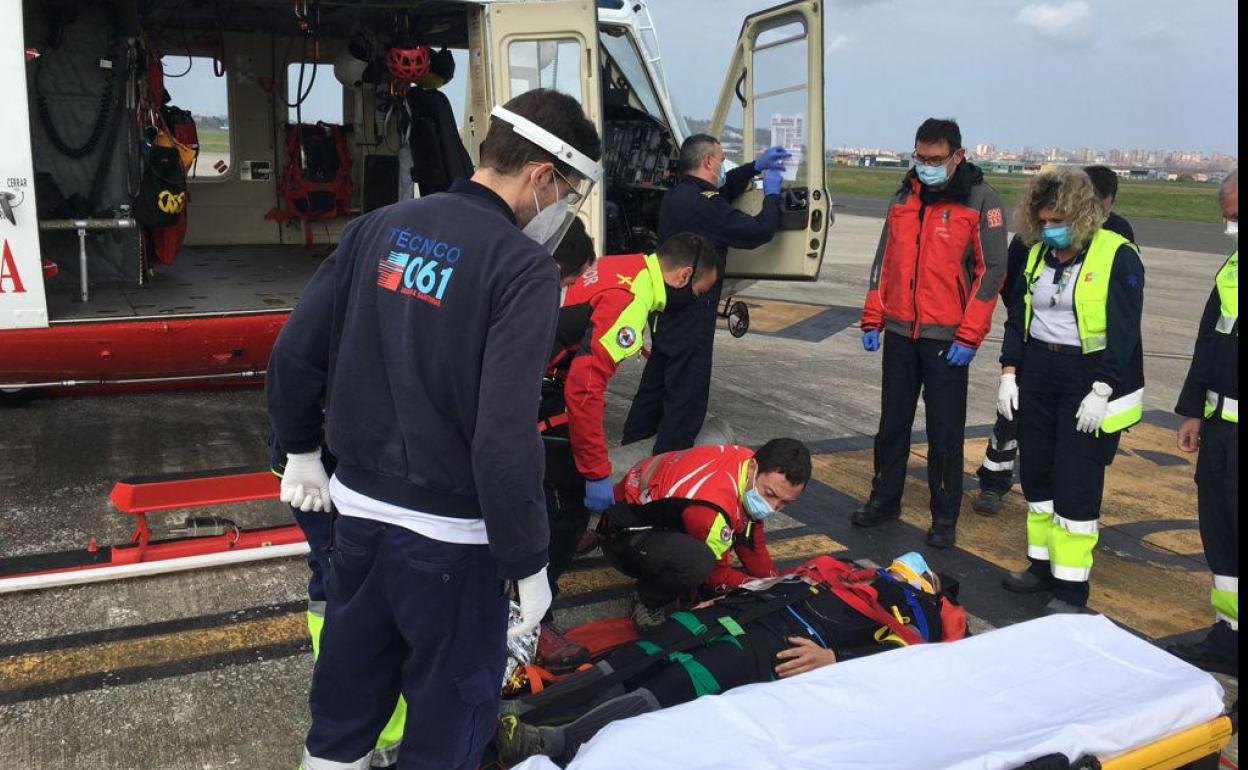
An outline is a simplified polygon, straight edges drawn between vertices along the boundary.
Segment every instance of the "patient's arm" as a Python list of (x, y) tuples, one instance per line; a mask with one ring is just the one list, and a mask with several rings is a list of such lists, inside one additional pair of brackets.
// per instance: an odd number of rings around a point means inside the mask
[(784, 678), (816, 669), (836, 662), (836, 656), (832, 650), (823, 648), (812, 640), (804, 637), (789, 637), (789, 640), (794, 646), (777, 653), (777, 658), (780, 662), (775, 668), (775, 672), (779, 677)]

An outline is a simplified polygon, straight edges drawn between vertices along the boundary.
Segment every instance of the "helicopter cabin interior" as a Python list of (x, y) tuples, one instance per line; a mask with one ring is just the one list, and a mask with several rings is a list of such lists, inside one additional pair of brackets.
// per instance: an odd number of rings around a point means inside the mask
[[(23, 10), (32, 147), (49, 315), (52, 323), (287, 310), (351, 218), (404, 198), (435, 193), (471, 172), (492, 101), (541, 86), (571, 93), (603, 120), (605, 174), (593, 232), (599, 254), (653, 250), (660, 197), (670, 184), (682, 130), (649, 74), (631, 28), (597, 24), (597, 57), (585, 55), (586, 40), (559, 31), (516, 37), (496, 53), (483, 16), (504, 6), (442, 0), (415, 3), (264, 0), (27, 0)], [(490, 69), (501, 65), (507, 82), (500, 88)], [(598, 73), (583, 72), (588, 62), (597, 62)]]

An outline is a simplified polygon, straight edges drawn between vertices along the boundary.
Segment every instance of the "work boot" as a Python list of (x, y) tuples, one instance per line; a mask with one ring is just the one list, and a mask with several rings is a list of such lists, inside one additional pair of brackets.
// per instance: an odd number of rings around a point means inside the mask
[(872, 499), (866, 502), (851, 514), (851, 521), (853, 525), (861, 527), (873, 527), (890, 520), (900, 518), (900, 510), (899, 506), (887, 510), (879, 503)]
[(939, 522), (934, 522), (927, 534), (926, 541), (929, 546), (939, 549), (947, 549), (953, 547), (956, 542), (956, 524)]
[(988, 517), (996, 516), (999, 512), (1003, 502), (1003, 494), (994, 490), (982, 489), (972, 502), (972, 508), (975, 512)]
[(635, 596), (632, 614), (632, 619), (639, 632), (643, 634), (660, 626), (667, 620), (666, 612), (663, 607), (654, 608), (648, 607), (639, 597)]
[(1030, 570), (1024, 570), (1017, 572), (1010, 572), (1002, 581), (1002, 587), (1008, 591), (1020, 594), (1031, 594), (1049, 590), (1050, 586), (1049, 582)]
[(1043, 610), (1046, 615), (1073, 614), (1082, 614), (1086, 611), (1084, 607), (1070, 603), (1055, 597), (1046, 604)]
[(547, 669), (554, 673), (568, 673), (582, 665), (591, 662), (588, 648), (569, 640), (562, 630), (552, 623), (541, 623), (537, 648), (538, 658)]
[(1218, 621), (1204, 637), (1194, 642), (1173, 644), (1166, 648), (1171, 654), (1203, 670), (1238, 677), (1238, 635), (1225, 621)]
[(507, 767), (517, 764), (534, 755), (542, 753), (542, 728), (522, 722), (516, 715), (507, 714), (500, 717), (495, 738), (495, 744), (500, 761)]
[(592, 551), (600, 545), (600, 536), (593, 530), (586, 530), (580, 537), (576, 549), (576, 554), (581, 555)]

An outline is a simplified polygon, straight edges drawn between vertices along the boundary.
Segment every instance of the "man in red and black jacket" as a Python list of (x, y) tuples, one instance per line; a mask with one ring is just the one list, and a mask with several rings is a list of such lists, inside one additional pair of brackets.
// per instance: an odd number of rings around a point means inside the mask
[[(778, 573), (763, 536), (764, 521), (800, 496), (811, 476), (811, 456), (807, 447), (793, 438), (769, 440), (758, 452), (736, 444), (699, 446), (649, 457), (629, 470), (614, 491), (619, 502), (607, 511), (600, 529), (605, 537), (604, 553), (615, 568), (638, 580), (633, 620), (641, 630), (661, 624), (666, 618), (667, 604), (702, 587), (721, 594), (753, 578), (771, 577)], [(736, 569), (730, 561), (734, 553), (745, 570)]]
[[(656, 254), (617, 255), (600, 258), (568, 289), (558, 317), (554, 346), (544, 379), (538, 427), (547, 453), (544, 486), (550, 529), (548, 576), (553, 594), (557, 594), (557, 580), (574, 559), (577, 543), (587, 527), (590, 510), (601, 511), (614, 502), (604, 423), (606, 389), (620, 362), (642, 351), (642, 336), (652, 314), (665, 311), (670, 293), (687, 289), (694, 297), (712, 289), (723, 272), (723, 258), (710, 240), (691, 233), (678, 233), (662, 243)], [(552, 623), (544, 622), (539, 640), (539, 655), (548, 667), (559, 669), (588, 661), (588, 651), (570, 643)]]
[(962, 494), (963, 456), (967, 390), (967, 368), (988, 331), (1006, 268), (1007, 243), (1004, 213), (998, 195), (975, 166), (967, 161), (956, 122), (931, 118), (918, 127), (913, 165), (891, 202), (871, 273), (870, 285), (861, 319), (864, 350), (878, 351), (884, 334), (881, 418), (875, 444), (873, 488), (869, 500), (851, 516), (855, 526), (872, 526), (899, 516), (913, 421), (919, 395), (922, 391), (927, 414), (928, 468), (932, 522), (926, 541), (934, 547), (952, 547)]

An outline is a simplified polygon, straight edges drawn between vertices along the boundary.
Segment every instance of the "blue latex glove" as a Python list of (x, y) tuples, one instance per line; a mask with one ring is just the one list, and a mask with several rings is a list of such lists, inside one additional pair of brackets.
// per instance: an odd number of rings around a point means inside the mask
[(762, 186), (765, 195), (778, 195), (781, 191), (781, 183), (783, 178), (781, 172), (776, 170), (769, 169), (763, 172)]
[(877, 351), (880, 346), (880, 331), (873, 329), (864, 331), (862, 337), (862, 342), (864, 350), (871, 352)]
[(946, 353), (946, 359), (949, 366), (967, 366), (975, 356), (977, 351), (972, 348), (953, 342)]
[(779, 146), (773, 146), (764, 151), (763, 155), (754, 161), (754, 167), (756, 171), (761, 172), (767, 170), (782, 170), (784, 167), (784, 159), (792, 156), (791, 153)]
[(584, 503), (585, 507), (592, 511), (600, 512), (614, 504), (613, 485), (609, 476), (596, 480), (586, 479)]

